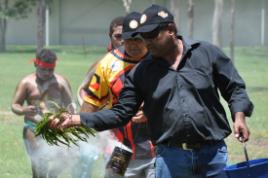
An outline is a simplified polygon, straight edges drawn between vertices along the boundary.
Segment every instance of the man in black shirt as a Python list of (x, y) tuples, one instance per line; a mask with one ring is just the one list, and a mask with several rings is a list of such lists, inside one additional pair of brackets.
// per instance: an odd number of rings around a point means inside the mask
[(245, 90), (245, 85), (229, 58), (225, 56), (221, 50), (214, 46), (208, 43), (199, 41), (187, 40), (180, 36), (176, 35), (177, 31), (172, 14), (165, 8), (157, 5), (153, 5), (144, 11), (141, 17), (138, 32), (144, 39), (152, 56), (141, 62), (129, 73), (124, 87), (120, 94), (119, 101), (111, 110), (106, 110), (95, 113), (82, 113), (68, 117), (64, 115), (65, 121), (59, 125), (57, 118), (51, 122), (51, 127), (64, 128), (80, 124), (99, 130), (103, 130), (121, 126), (127, 123), (139, 108), (140, 104), (144, 101), (144, 113), (147, 117), (152, 141), (156, 147), (156, 177), (171, 178), (185, 178), (192, 177), (201, 178), (208, 177), (210, 178), (223, 177), (219, 174), (226, 165), (227, 159), (227, 149), (223, 140), (231, 133), (231, 129), (227, 120), (224, 109), (220, 102), (219, 92), (228, 104), (234, 124), (234, 133), (236, 138), (243, 142), (248, 141), (250, 133), (246, 123), (245, 117), (251, 115), (253, 109), (253, 105), (250, 101)]

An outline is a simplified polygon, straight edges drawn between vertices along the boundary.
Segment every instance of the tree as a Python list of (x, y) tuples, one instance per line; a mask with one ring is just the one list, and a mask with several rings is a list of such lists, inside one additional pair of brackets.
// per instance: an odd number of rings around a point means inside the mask
[(122, 0), (124, 8), (125, 8), (126, 13), (129, 13), (130, 11), (130, 6), (132, 2), (132, 0)]
[(44, 47), (45, 39), (46, 27), (45, 29), (46, 14), (46, 10), (50, 8), (49, 7), (51, 4), (53, 0), (37, 0), (37, 51), (38, 51)]
[(235, 37), (235, 0), (231, 0), (231, 18), (230, 33), (230, 56), (233, 61), (234, 61), (234, 53)]
[(193, 0), (188, 0), (188, 33), (189, 37), (193, 38), (193, 31), (194, 25), (193, 27), (194, 23), (193, 25), (194, 19), (194, 5)]
[(174, 16), (174, 20), (177, 25), (179, 26), (179, 20), (180, 22), (179, 16), (180, 8), (179, 10), (180, 0), (170, 0), (170, 9)]
[(44, 44), (45, 28), (45, 19), (46, 3), (45, 1), (47, 0), (38, 0), (37, 3), (37, 51), (41, 50), (43, 48)]
[(212, 40), (213, 44), (219, 47), (221, 47), (222, 43), (221, 38), (221, 28), (222, 20), (221, 22), (223, 11), (223, 0), (214, 0), (214, 12), (212, 26)]
[(36, 1), (37, 0), (12, 0), (14, 1), (6, 0), (0, 0), (0, 52), (2, 52), (6, 50), (6, 34), (8, 23), (8, 19), (14, 18), (15, 19), (27, 18), (28, 13), (30, 13)]

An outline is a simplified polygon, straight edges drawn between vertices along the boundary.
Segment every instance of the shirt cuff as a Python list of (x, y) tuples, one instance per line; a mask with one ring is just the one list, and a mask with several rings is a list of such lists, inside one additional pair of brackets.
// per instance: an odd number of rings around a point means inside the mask
[(90, 114), (89, 116), (90, 113), (85, 112), (81, 112), (80, 115), (81, 124), (84, 126), (85, 126), (89, 128), (94, 128), (94, 124), (92, 120), (90, 118)]
[(246, 103), (236, 103), (232, 104), (231, 108), (232, 118), (234, 118), (235, 114), (235, 113), (240, 112), (242, 112), (246, 115), (244, 116), (250, 117), (252, 114), (254, 106), (252, 106), (254, 105), (250, 102)]

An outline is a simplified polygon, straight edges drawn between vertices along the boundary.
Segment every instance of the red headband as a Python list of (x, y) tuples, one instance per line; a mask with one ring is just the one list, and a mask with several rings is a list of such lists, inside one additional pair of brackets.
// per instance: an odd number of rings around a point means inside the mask
[(35, 59), (33, 60), (36, 65), (42, 68), (49, 68), (50, 69), (55, 68), (56, 63), (54, 62), (55, 63), (51, 63), (45, 62), (39, 59)]

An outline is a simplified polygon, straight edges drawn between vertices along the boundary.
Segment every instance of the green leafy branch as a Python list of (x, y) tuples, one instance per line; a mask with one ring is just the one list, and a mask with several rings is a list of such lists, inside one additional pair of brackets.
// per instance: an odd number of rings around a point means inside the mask
[(65, 145), (69, 147), (72, 143), (73, 144), (78, 146), (77, 142), (80, 141), (87, 141), (87, 138), (89, 138), (89, 136), (95, 136), (96, 131), (94, 129), (88, 128), (81, 126), (77, 126), (64, 129), (65, 130), (56, 129), (49, 127), (50, 117), (55, 118), (59, 118), (61, 123), (63, 120), (61, 116), (64, 113), (68, 113), (68, 112), (65, 108), (61, 108), (58, 104), (52, 101), (50, 103), (51, 107), (53, 107), (54, 112), (50, 112), (46, 113), (43, 115), (43, 119), (37, 124), (35, 131), (36, 136), (40, 136), (46, 140), (48, 144), (53, 145), (59, 145), (60, 143)]

